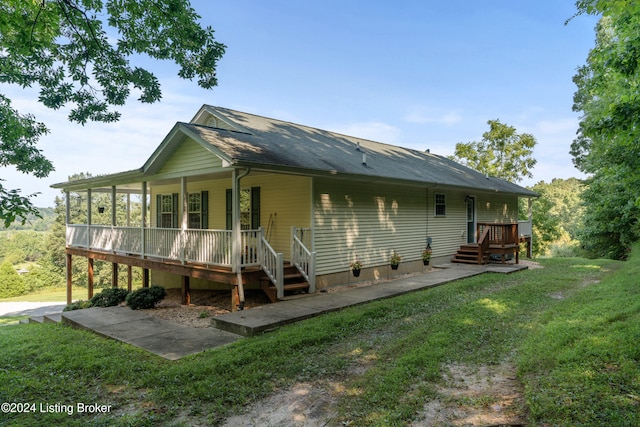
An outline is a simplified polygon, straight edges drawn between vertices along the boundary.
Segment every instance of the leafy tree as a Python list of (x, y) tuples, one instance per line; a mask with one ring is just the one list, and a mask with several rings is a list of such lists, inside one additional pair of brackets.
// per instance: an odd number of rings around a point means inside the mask
[(65, 285), (65, 278), (64, 274), (57, 272), (49, 265), (41, 260), (37, 263), (29, 267), (29, 272), (24, 275), (25, 287), (28, 292), (50, 287), (60, 287)]
[(455, 152), (451, 159), (486, 174), (504, 179), (511, 182), (519, 182), (525, 177), (532, 177), (531, 170), (537, 162), (532, 156), (536, 141), (533, 135), (524, 133), (518, 135), (515, 128), (502, 123), (498, 120), (488, 120), (490, 130), (484, 133), (482, 140), (456, 144)]
[(632, 245), (640, 235), (640, 224), (638, 220), (640, 213), (640, 208), (635, 202), (640, 184), (640, 177), (636, 171), (629, 171), (625, 168), (613, 168), (600, 171), (587, 181), (588, 185), (583, 194), (585, 205), (584, 227), (581, 231), (579, 238), (584, 248), (594, 256), (616, 259), (627, 259)]
[(2, 248), (0, 248), (0, 260), (7, 261), (16, 264), (23, 262), (33, 262), (37, 261), (43, 256), (44, 248), (43, 241), (44, 233), (32, 231), (23, 230), (8, 232), (6, 238), (3, 242)]
[(640, 238), (639, 221), (640, 211), (640, 99), (637, 94), (640, 81), (640, 7), (632, 2), (599, 0), (578, 2), (579, 12), (604, 13), (597, 26), (595, 46), (590, 52), (585, 65), (579, 68), (574, 80), (577, 88), (574, 98), (574, 111), (582, 113), (578, 135), (571, 148), (575, 166), (592, 177), (587, 181), (588, 187), (583, 194), (585, 205), (585, 227), (581, 236), (582, 244), (596, 255), (617, 258), (625, 258), (632, 243)]
[(546, 199), (551, 202), (551, 206), (547, 209), (537, 209), (534, 200), (534, 210), (542, 210), (547, 215), (558, 218), (560, 226), (564, 232), (566, 232), (571, 239), (577, 239), (583, 226), (584, 212), (584, 208), (581, 196), (585, 188), (584, 182), (576, 178), (563, 179), (555, 178), (549, 183), (542, 181), (534, 185), (531, 189), (540, 195), (540, 199)]
[(5, 262), (0, 265), (0, 298), (5, 298), (22, 295), (25, 291), (25, 288), (23, 279), (9, 262)]
[[(69, 121), (83, 124), (90, 121), (116, 122), (120, 115), (113, 107), (122, 106), (133, 93), (145, 104), (161, 100), (160, 83), (153, 73), (132, 62), (142, 63), (146, 56), (158, 60), (171, 60), (179, 66), (179, 77), (196, 81), (202, 88), (212, 88), (217, 84), (216, 67), (226, 47), (215, 40), (211, 27), (202, 28), (198, 22), (199, 16), (186, 0), (3, 0), (0, 4), (0, 82), (39, 89), (39, 102), (52, 109), (70, 106)], [(10, 99), (0, 93), (0, 167), (14, 165), (19, 171), (45, 178), (54, 168), (37, 147), (38, 139), (49, 130), (31, 114), (21, 113), (12, 107)], [(22, 196), (19, 190), (7, 190), (0, 183), (0, 219), (7, 226), (18, 219), (24, 221), (28, 214), (37, 212), (29, 200), (33, 195)]]
[[(24, 224), (17, 222), (15, 222), (8, 227), (7, 230), (30, 230), (43, 232), (48, 231), (55, 219), (55, 213), (53, 208), (46, 207), (44, 208), (39, 207), (37, 210), (37, 214), (30, 214), (28, 215)], [(0, 230), (4, 229), (4, 225), (0, 224)]]
[(580, 245), (577, 240), (583, 227), (584, 210), (580, 196), (584, 189), (583, 182), (575, 178), (567, 179), (554, 179), (549, 183), (542, 181), (533, 186), (531, 190), (536, 192), (541, 196), (533, 200), (533, 252), (537, 255), (555, 255), (561, 253), (574, 256)]
[[(65, 245), (66, 237), (66, 201), (65, 196), (55, 198), (55, 207), (56, 219), (45, 239), (45, 255), (40, 265), (46, 265), (64, 283), (66, 264)], [(92, 224), (99, 225), (111, 225), (111, 194), (95, 193), (92, 196)], [(87, 193), (69, 193), (70, 211), (69, 223), (74, 224), (87, 224)], [(99, 288), (107, 288), (112, 286), (112, 278), (111, 263), (96, 261), (94, 265), (94, 287)], [(73, 282), (78, 285), (87, 285), (88, 281), (86, 263), (73, 262), (72, 268)], [(116, 198), (116, 218), (118, 226), (127, 224), (126, 211), (126, 195), (119, 194)], [(137, 203), (132, 200), (129, 220), (132, 226), (140, 226), (142, 215), (141, 203)], [(126, 283), (127, 277), (127, 270), (125, 266), (119, 266), (119, 283)], [(142, 276), (139, 269), (134, 269), (132, 278), (135, 285), (142, 283)], [(92, 177), (89, 173), (80, 173), (69, 177), (69, 181)], [(99, 213), (99, 207), (106, 207), (104, 213)]]
[(559, 217), (548, 215), (548, 211), (553, 208), (553, 202), (543, 196), (534, 200), (532, 214), (532, 251), (535, 256), (546, 255), (552, 243), (561, 237), (562, 231)]

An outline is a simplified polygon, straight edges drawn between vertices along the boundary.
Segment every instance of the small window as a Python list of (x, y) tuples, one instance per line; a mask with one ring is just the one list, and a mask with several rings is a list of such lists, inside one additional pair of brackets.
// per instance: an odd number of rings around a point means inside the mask
[(435, 194), (435, 216), (445, 216), (446, 214), (446, 209), (445, 194)]

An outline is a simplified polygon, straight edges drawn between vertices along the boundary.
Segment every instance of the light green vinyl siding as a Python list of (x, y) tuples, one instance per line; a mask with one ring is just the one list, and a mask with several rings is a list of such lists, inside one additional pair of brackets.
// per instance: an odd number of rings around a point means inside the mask
[(348, 270), (349, 264), (357, 258), (366, 267), (388, 264), (389, 258), (394, 249), (402, 256), (404, 261), (419, 260), (426, 241), (426, 189), (417, 187), (395, 186), (380, 184), (354, 183), (347, 181), (316, 179), (314, 183), (314, 223), (315, 248), (317, 255), (316, 274), (325, 274)]
[(290, 242), (292, 226), (309, 228), (311, 221), (311, 178), (293, 175), (257, 174), (251, 174), (241, 180), (241, 188), (260, 187), (260, 223), (267, 235), (268, 241), (276, 251), (282, 253), (285, 260), (290, 260)]
[[(436, 189), (429, 189), (428, 194), (428, 229), (429, 235), (432, 239), (433, 256), (440, 256), (453, 255), (459, 248), (463, 244), (467, 242), (466, 231), (467, 224), (466, 219), (466, 206), (465, 197), (467, 193), (461, 191), (457, 191)], [(445, 216), (435, 216), (435, 194), (445, 194), (445, 200), (446, 212)]]
[(164, 164), (157, 175), (171, 175), (175, 176), (180, 175), (187, 176), (199, 174), (211, 171), (214, 168), (222, 167), (222, 160), (191, 139), (186, 139), (175, 151)]
[[(311, 178), (291, 175), (257, 174), (251, 174), (241, 179), (240, 186), (244, 189), (255, 187), (260, 187), (260, 224), (269, 235), (269, 241), (276, 251), (283, 253), (285, 260), (289, 260), (291, 226), (302, 227), (310, 227), (311, 217)], [(209, 229), (226, 229), (226, 190), (232, 188), (232, 179), (217, 179), (205, 181), (191, 182), (187, 179), (187, 192), (209, 191)], [(151, 190), (151, 226), (156, 227), (156, 194), (180, 193), (180, 184), (176, 183), (171, 185), (153, 186)]]
[(518, 200), (517, 196), (503, 195), (479, 195), (477, 199), (477, 214), (478, 222), (497, 223), (515, 223), (518, 219)]

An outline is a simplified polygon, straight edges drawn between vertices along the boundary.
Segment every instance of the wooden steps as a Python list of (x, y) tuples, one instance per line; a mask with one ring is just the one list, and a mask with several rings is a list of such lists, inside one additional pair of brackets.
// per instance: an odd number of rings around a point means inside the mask
[[(284, 265), (284, 284), (285, 300), (288, 297), (308, 293), (309, 285), (302, 275), (295, 266), (288, 264)], [(271, 302), (276, 302), (280, 299), (277, 298), (277, 290), (275, 286), (266, 275), (260, 279), (260, 286)]]
[(480, 255), (480, 246), (477, 244), (464, 244), (458, 249), (457, 253), (453, 256), (452, 262), (459, 263), (474, 264), (478, 265), (480, 264), (484, 264), (488, 262), (488, 254), (484, 254)]

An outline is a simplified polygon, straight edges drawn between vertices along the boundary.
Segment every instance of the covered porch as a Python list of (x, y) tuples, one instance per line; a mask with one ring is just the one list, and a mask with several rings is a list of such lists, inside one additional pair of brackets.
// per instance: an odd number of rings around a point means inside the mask
[[(242, 309), (244, 305), (244, 286), (258, 284), (274, 300), (283, 299), (288, 288), (287, 262), (302, 277), (309, 292), (315, 292), (315, 253), (310, 250), (310, 228), (291, 226), (287, 252), (276, 250), (269, 240), (269, 226), (250, 229), (241, 221), (240, 200), (240, 179), (249, 172), (235, 170), (204, 176), (167, 179), (150, 182), (129, 182), (138, 177), (135, 172), (125, 176), (111, 177), (113, 185), (108, 185), (105, 178), (90, 178), (80, 183), (69, 182), (64, 185), (67, 203), (65, 252), (67, 260), (67, 303), (73, 300), (73, 284), (72, 265), (75, 257), (87, 258), (87, 297), (92, 298), (94, 287), (94, 260), (112, 263), (112, 286), (118, 286), (118, 266), (127, 265), (127, 287), (131, 289), (132, 268), (142, 268), (142, 287), (150, 286), (150, 271), (168, 273), (181, 277), (182, 304), (190, 304), (190, 279), (200, 279), (228, 286), (232, 291), (233, 309)], [(192, 228), (194, 214), (190, 204), (189, 182), (201, 186), (205, 183), (226, 181), (231, 189), (227, 191), (227, 229), (207, 228), (208, 222), (202, 219), (198, 223), (206, 228)], [(171, 197), (179, 203), (172, 213), (174, 227), (168, 227), (160, 219), (159, 197), (151, 197), (152, 189), (173, 185), (179, 191)], [(72, 223), (71, 219), (84, 207), (83, 224)], [(71, 204), (71, 193), (83, 195), (82, 199), (82, 204)], [(225, 204), (224, 200), (211, 200), (211, 204)], [(208, 209), (204, 200), (200, 215)], [(216, 225), (226, 220), (218, 215)], [(94, 199), (98, 198), (105, 203), (97, 204)]]

